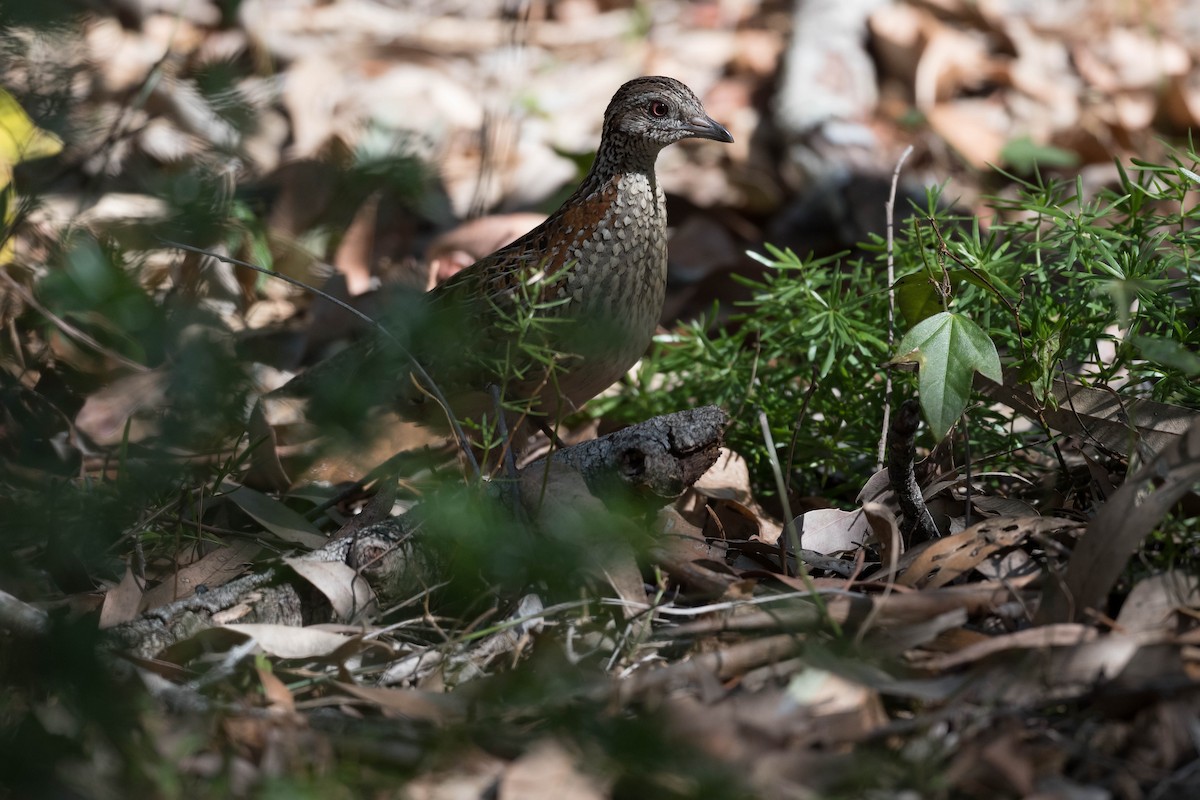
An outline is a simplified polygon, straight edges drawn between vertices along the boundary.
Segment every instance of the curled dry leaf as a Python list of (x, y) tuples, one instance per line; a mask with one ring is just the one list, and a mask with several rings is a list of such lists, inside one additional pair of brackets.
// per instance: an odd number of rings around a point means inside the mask
[(969, 645), (955, 652), (935, 655), (919, 660), (920, 666), (932, 671), (945, 671), (969, 664), (991, 655), (1010, 650), (1038, 650), (1053, 647), (1071, 647), (1096, 640), (1099, 634), (1092, 627), (1073, 623), (1048, 625), (984, 639)]
[(861, 510), (847, 511), (836, 509), (817, 509), (800, 515), (793, 521), (802, 548), (826, 555), (856, 551), (861, 548), (870, 536), (870, 528), (866, 517)]
[(236, 541), (232, 544), (214, 550), (196, 561), (183, 567), (141, 597), (139, 611), (154, 609), (194, 594), (200, 585), (212, 589), (223, 585), (246, 571), (247, 564), (255, 558), (262, 549), (260, 545), (252, 541)]
[(156, 371), (136, 373), (118, 378), (87, 397), (75, 420), (76, 427), (99, 446), (112, 446), (124, 441), (127, 422), (129, 426), (128, 441), (137, 443), (158, 430), (154, 417), (165, 402), (166, 372)]
[(379, 686), (367, 686), (341, 681), (328, 683), (330, 688), (372, 704), (386, 716), (442, 723), (458, 720), (464, 716), (456, 697), (445, 694), (438, 694), (412, 689), (398, 689)]
[(611, 796), (604, 789), (595, 775), (581, 768), (579, 757), (571, 755), (562, 743), (556, 740), (544, 739), (528, 749), (508, 767), (500, 781), (497, 796), (498, 800), (558, 800), (565, 797), (574, 800), (599, 800)]
[(353, 637), (309, 627), (297, 627), (274, 624), (230, 624), (222, 626), (222, 630), (233, 632), (248, 640), (253, 640), (267, 654), (274, 657), (294, 659), (321, 658), (331, 656), (347, 645), (351, 645), (356, 641)]
[(366, 580), (355, 570), (343, 562), (325, 561), (296, 557), (285, 558), (284, 562), (321, 592), (329, 600), (338, 620), (349, 621), (360, 618), (377, 610), (375, 595)]
[(1171, 571), (1138, 581), (1122, 606), (1116, 621), (1119, 626), (1129, 631), (1174, 630), (1176, 625), (1176, 612), (1181, 609), (1194, 609), (1200, 606), (1200, 578), (1175, 571)]
[(687, 519), (700, 527), (704, 534), (716, 539), (745, 540), (755, 536), (769, 544), (776, 542), (783, 528), (754, 501), (751, 489), (749, 469), (743, 457), (727, 448), (721, 447), (716, 461), (678, 501), (677, 506)]
[(294, 697), (283, 681), (271, 671), (258, 665), (255, 669), (263, 688), (264, 694), (272, 711), (284, 713), (292, 713), (296, 710)]
[(900, 561), (897, 582), (904, 586), (937, 588), (943, 586), (969, 572), (997, 553), (1018, 546), (1033, 535), (1082, 528), (1081, 522), (1051, 517), (1017, 517), (985, 520), (957, 534), (937, 540), (906, 554)]
[(997, 384), (981, 376), (976, 376), (976, 384), (981, 392), (993, 400), (1004, 404), (1033, 419), (1043, 418), (1054, 430), (1069, 434), (1078, 434), (1113, 452), (1130, 455), (1132, 442), (1143, 442), (1152, 452), (1158, 452), (1177, 440), (1200, 417), (1200, 413), (1192, 409), (1143, 399), (1122, 397), (1111, 391), (1055, 380), (1051, 389), (1053, 399), (1045, 403), (1035, 398), (1031, 389), (1012, 375), (1005, 375), (1004, 384)]
[(1200, 477), (1200, 420), (1196, 420), (1186, 433), (1125, 482), (1092, 519), (1070, 558), (1064, 580), (1048, 582), (1037, 617), (1040, 622), (1066, 621), (1081, 618), (1087, 610), (1101, 606), (1135, 549), (1179, 500), (1193, 490)]
[(103, 630), (134, 619), (138, 613), (143, 594), (142, 586), (133, 573), (132, 569), (127, 567), (121, 582), (116, 586), (109, 589), (105, 594), (100, 616), (98, 627)]

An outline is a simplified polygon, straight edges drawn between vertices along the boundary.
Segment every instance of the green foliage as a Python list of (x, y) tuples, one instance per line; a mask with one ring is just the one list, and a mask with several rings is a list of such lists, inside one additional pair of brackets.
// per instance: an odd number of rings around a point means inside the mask
[[(1138, 346), (1147, 339), (1175, 342), (1172, 352), (1194, 354), (1200, 346), (1200, 284), (1193, 255), (1199, 240), (1195, 225), (1200, 211), (1187, 197), (1200, 181), (1194, 172), (1197, 154), (1192, 149), (1172, 156), (1170, 165), (1154, 165), (1134, 160), (1130, 169), (1119, 165), (1119, 184), (1088, 197), (1081, 182), (1019, 182), (1020, 193), (1014, 201), (992, 200), (1002, 222), (992, 228), (988, 241), (1007, 245), (1007, 257), (981, 269), (1022, 288), (1011, 319), (992, 319), (991, 334), (1008, 353), (1020, 377), (1045, 394), (1053, 372), (1060, 367), (1075, 378), (1120, 389), (1129, 395), (1200, 407), (1200, 389), (1188, 377), (1187, 372), (1171, 364), (1167, 349)], [(962, 294), (959, 303), (985, 305), (977, 289)], [(1110, 356), (1101, 351), (1106, 344), (1115, 350)], [(974, 255), (968, 247), (960, 247), (959, 254)]]
[(943, 312), (924, 319), (911, 329), (900, 342), (894, 363), (916, 362), (919, 369), (919, 391), (926, 417), (936, 438), (940, 439), (947, 435), (967, 406), (973, 378), (976, 371), (997, 382), (1002, 380), (1000, 360), (994, 344), (985, 332), (967, 317), (951, 312)]
[[(1016, 143), (1004, 154), (1020, 174), (1015, 195), (992, 200), (993, 217), (982, 222), (944, 210), (937, 190), (899, 226), (895, 246), (897, 331), (888, 333), (887, 252), (878, 238), (859, 255), (812, 259), (765, 245), (763, 278), (746, 281), (752, 300), (689, 325), (661, 341), (624, 397), (594, 402), (592, 412), (632, 421), (694, 405), (719, 402), (734, 415), (729, 443), (749, 458), (769, 492), (768, 464), (753, 408), (767, 413), (791, 489), (849, 500), (872, 470), (883, 417), (885, 364), (898, 355), (921, 363), (919, 376), (894, 375), (900, 395), (918, 384), (935, 434), (941, 437), (968, 406), (974, 370), (999, 380), (1001, 363), (1048, 403), (1050, 380), (1064, 370), (1073, 378), (1118, 387), (1126, 394), (1200, 406), (1200, 282), (1195, 265), (1197, 156), (1190, 150), (1162, 166), (1137, 162), (1121, 171), (1118, 185), (1090, 195), (1080, 183), (1043, 182), (1035, 170), (1059, 155)], [(161, 238), (217, 247), (268, 265), (275, 253), (262, 201), (269, 188), (229, 186), (226, 160), (238, 150), (236, 136), (200, 156), (165, 165), (131, 159), (128, 171), (106, 158), (89, 191), (125, 190), (155, 196), (168, 208), (161, 220), (117, 230), (77, 231), (47, 248), (45, 259), (8, 270), (28, 280), (36, 305), (21, 307), (1, 348), (0, 514), (11, 559), (0, 560), (0, 583), (29, 599), (53, 599), (119, 580), (132, 559), (174, 557), (184, 539), (248, 535), (265, 544), (316, 542), (316, 525), (283, 501), (225, 483), (243, 478), (242, 463), (227, 450), (243, 433), (248, 385), (227, 319), (213, 309), (230, 298), (210, 270), (172, 282), (153, 276)], [(71, 617), (62, 610), (46, 643), (13, 645), (0, 660), (4, 681), (17, 687), (0, 705), (0, 770), (15, 796), (37, 796), (90, 756), (124, 774), (112, 780), (127, 789), (158, 787), (163, 795), (192, 794), (152, 745), (131, 687), (116, 684), (98, 657), (94, 617)], [(543, 733), (574, 742), (626, 796), (739, 796), (738, 781), (686, 746), (673, 747), (669, 732), (653, 714), (613, 715), (589, 690), (605, 675), (599, 657), (567, 661), (546, 636), (526, 662), (503, 666), (474, 706), (481, 723), (470, 734), (519, 747)], [(475, 613), (533, 584), (550, 599), (575, 599), (610, 555), (642, 548), (637, 526), (620, 526), (636, 513), (570, 520), (545, 537), (511, 513), (502, 483), (495, 490), (457, 486), (430, 493), (424, 534), (445, 564), (447, 607)], [(354, 152), (334, 148), (316, 169), (334, 199), (298, 226), (316, 256), (329, 256), (367, 196), (428, 212), (443, 200), (432, 190), (431, 173), (389, 131), (371, 130)], [(57, 457), (54, 448), (75, 433), (72, 420), (95, 390), (139, 367), (154, 370), (166, 399), (158, 402), (152, 434), (114, 446), (73, 450), (74, 461)], [(521, 412), (519, 389), (553, 380), (564, 356), (545, 344), (558, 338), (552, 309), (530, 302), (501, 322), (503, 347), (484, 355), (489, 373), (504, 377), (503, 405)], [(366, 363), (343, 362), (312, 403), (313, 418), (334, 420), (352, 434), (408, 370), (405, 353), (383, 347)], [(174, 77), (191, 82), (205, 108), (239, 134), (255, 128), (255, 105), (236, 90), (250, 65), (215, 61)], [(449, 359), (458, 359), (473, 319), (429, 320), (411, 296), (392, 304), (404, 348), (418, 335), (442, 342)], [(1008, 422), (982, 408), (971, 413), (974, 452), (997, 452), (1015, 445)], [(1, 201), (0, 261), (17, 215), (6, 190)], [(2, 127), (26, 137), (33, 128), (9, 109)], [(289, 797), (305, 791), (302, 778), (266, 790)], [(579, 349), (603, 337), (604, 331), (583, 331)], [(930, 781), (913, 767), (908, 781), (923, 789)], [(484, 446), (497, 443), (484, 424)], [(16, 189), (33, 189), (21, 173)], [(50, 3), (64, 15), (71, 3)]]
[(887, 296), (876, 265), (865, 259), (845, 260), (833, 257), (806, 262), (790, 251), (767, 246), (768, 257), (756, 256), (769, 268), (761, 281), (742, 280), (755, 294), (722, 324), (716, 324), (718, 309), (708, 318), (687, 325), (658, 344), (643, 364), (639, 378), (618, 403), (599, 405), (599, 410), (631, 420), (711, 402), (725, 407), (734, 419), (726, 439), (749, 459), (762, 479), (760, 488), (768, 487), (768, 468), (756, 420), (750, 410), (758, 406), (766, 412), (781, 448), (780, 461), (790, 471), (794, 489), (803, 492), (821, 485), (830, 491), (846, 480), (845, 493), (857, 491), (858, 476), (870, 471), (882, 416), (880, 363), (887, 359), (886, 330)]
[(1013, 170), (1021, 174), (1032, 174), (1040, 168), (1068, 168), (1077, 166), (1079, 162), (1078, 153), (1049, 145), (1039, 145), (1026, 135), (1008, 142), (1001, 151), (1000, 161), (1011, 166)]
[[(1193, 379), (1200, 365), (1200, 280), (1194, 256), (1200, 239), (1200, 211), (1190, 197), (1200, 182), (1193, 148), (1157, 165), (1139, 161), (1119, 168), (1117, 184), (1088, 194), (1081, 181), (1010, 178), (1016, 189), (1012, 196), (991, 198), (991, 218), (964, 217), (944, 208), (940, 189), (929, 190), (927, 203), (897, 222), (894, 257), (900, 345), (887, 348), (887, 253), (881, 236), (864, 245), (865, 257), (806, 260), (768, 245), (759, 260), (769, 268), (762, 282), (747, 281), (755, 295), (721, 321), (719, 311), (661, 340), (620, 402), (600, 406), (598, 411), (632, 420), (701, 403), (718, 402), (735, 416), (728, 440), (753, 463), (761, 491), (770, 488), (761, 439), (748, 408), (766, 410), (793, 489), (804, 492), (815, 484), (848, 500), (873, 469), (884, 404), (882, 364), (890, 358), (919, 363), (922, 407), (937, 439), (945, 435), (968, 405), (975, 370), (999, 382), (1003, 362), (1010, 378), (1031, 386), (1039, 403), (1052, 404), (1051, 383), (1056, 376), (1119, 389), (1124, 395), (1200, 407), (1200, 388)], [(973, 452), (1004, 452), (1023, 444), (989, 409), (973, 413)], [(901, 394), (908, 379), (896, 374)]]

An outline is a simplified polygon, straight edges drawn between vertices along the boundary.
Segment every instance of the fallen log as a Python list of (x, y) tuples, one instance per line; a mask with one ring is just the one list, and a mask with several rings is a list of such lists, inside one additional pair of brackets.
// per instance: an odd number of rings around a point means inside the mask
[[(390, 597), (438, 582), (437, 567), (419, 540), (420, 505), (404, 515), (382, 521), (301, 556), (282, 560), (255, 573), (145, 612), (136, 620), (114, 627), (111, 633), (116, 647), (142, 657), (151, 657), (205, 629), (231, 624), (270, 624), (294, 626), (361, 620), (378, 607), (378, 595)], [(657, 417), (590, 441), (562, 449), (523, 468), (518, 475), (519, 496), (524, 516), (541, 529), (560, 527), (588, 514), (660, 508), (686, 490), (717, 460), (727, 417), (718, 407), (709, 406)], [(596, 560), (611, 581), (610, 552)], [(623, 559), (626, 589), (630, 583), (628, 559)], [(322, 583), (332, 569), (335, 580)], [(336, 592), (329, 583), (340, 583)]]

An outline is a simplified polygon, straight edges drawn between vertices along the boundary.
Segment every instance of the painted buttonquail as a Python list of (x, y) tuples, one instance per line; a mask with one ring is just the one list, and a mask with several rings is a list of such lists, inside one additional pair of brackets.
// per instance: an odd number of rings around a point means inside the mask
[(621, 377), (645, 353), (663, 307), (667, 267), (667, 223), (664, 193), (655, 176), (655, 160), (665, 146), (692, 137), (732, 143), (730, 132), (708, 116), (696, 95), (679, 81), (666, 77), (642, 77), (621, 85), (605, 111), (601, 141), (593, 165), (578, 189), (542, 224), (510, 244), (471, 265), (396, 313), (387, 326), (400, 331), (401, 348), (389, 347), (382, 336), (335, 359), (342, 376), (326, 382), (333, 394), (379, 383), (379, 375), (390, 377), (389, 393), (401, 416), (437, 425), (446, 415), (413, 375), (407, 352), (419, 360), (460, 419), (494, 415), (489, 386), (501, 386), (506, 401), (532, 400), (531, 411), (556, 419), (578, 408)]

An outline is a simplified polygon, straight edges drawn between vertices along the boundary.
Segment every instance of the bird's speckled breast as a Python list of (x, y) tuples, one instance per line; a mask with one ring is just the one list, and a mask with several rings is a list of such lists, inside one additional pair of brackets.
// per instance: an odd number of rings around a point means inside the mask
[(588, 236), (572, 243), (567, 256), (575, 263), (568, 273), (564, 294), (573, 310), (560, 312), (582, 321), (590, 330), (583, 330), (576, 348), (596, 375), (586, 386), (575, 389), (570, 394), (578, 396), (601, 391), (620, 377), (646, 352), (664, 305), (667, 267), (667, 239), (665, 195), (651, 174), (627, 173), (614, 177), (600, 191), (606, 211)]

